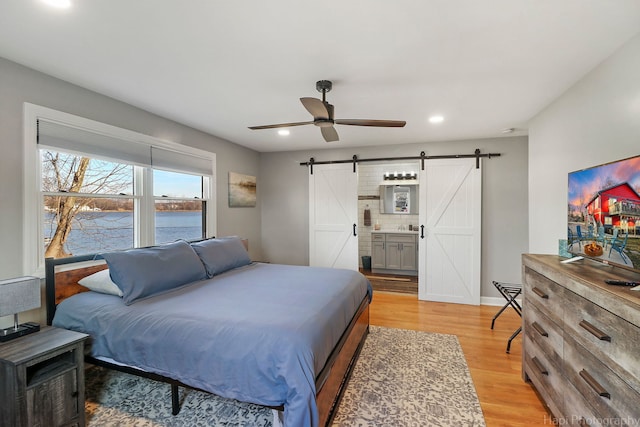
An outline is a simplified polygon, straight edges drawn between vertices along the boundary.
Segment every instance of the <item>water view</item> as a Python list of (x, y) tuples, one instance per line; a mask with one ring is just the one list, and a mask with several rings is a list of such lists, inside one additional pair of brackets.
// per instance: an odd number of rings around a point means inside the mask
[[(73, 220), (73, 226), (65, 244), (66, 251), (74, 255), (80, 255), (133, 247), (134, 238), (133, 227), (133, 212), (129, 211), (121, 212), (92, 212), (79, 212)], [(202, 211), (157, 211), (155, 217), (156, 243), (164, 243), (182, 239), (190, 240), (202, 238)], [(44, 229), (45, 245), (55, 230), (54, 214), (45, 212)]]

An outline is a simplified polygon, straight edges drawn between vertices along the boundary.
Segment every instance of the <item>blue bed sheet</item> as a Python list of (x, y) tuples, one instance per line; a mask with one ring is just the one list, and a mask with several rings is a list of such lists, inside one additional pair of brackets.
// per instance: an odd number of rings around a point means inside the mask
[(359, 273), (349, 270), (256, 263), (229, 271), (213, 278), (127, 306), (120, 297), (90, 292), (81, 293), (65, 300), (58, 307), (52, 325), (91, 334), (92, 340), (92, 356), (111, 358), (118, 362), (163, 375), (221, 396), (268, 406), (284, 405), (284, 426), (318, 426), (318, 417), (315, 399), (315, 379), (364, 297), (372, 293), (370, 283)]

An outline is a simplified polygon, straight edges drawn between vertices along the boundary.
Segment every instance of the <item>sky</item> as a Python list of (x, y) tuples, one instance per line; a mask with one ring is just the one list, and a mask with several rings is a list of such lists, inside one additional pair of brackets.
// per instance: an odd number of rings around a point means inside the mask
[(187, 197), (191, 198), (196, 197), (202, 198), (202, 189), (201, 178), (198, 176), (169, 172), (158, 170), (154, 170), (154, 192), (156, 196), (161, 195), (165, 195), (171, 197)]
[(625, 182), (629, 183), (636, 192), (640, 193), (640, 156), (622, 160), (569, 173), (568, 186), (568, 202), (573, 208), (579, 210), (594, 197), (597, 192), (612, 185), (620, 184)]
[[(107, 194), (111, 192), (133, 194), (133, 166), (109, 160), (92, 158), (85, 177), (85, 184), (82, 191), (91, 193), (95, 192)], [(168, 171), (153, 169), (154, 191), (155, 196), (194, 198), (202, 198), (202, 181), (200, 176)], [(60, 156), (56, 161), (58, 173), (50, 166), (54, 163), (51, 159), (57, 152), (46, 149), (42, 151), (43, 164), (43, 179), (49, 183), (43, 187), (50, 189), (46, 191), (57, 191), (58, 186), (56, 176), (62, 176), (62, 188), (66, 189), (70, 188), (73, 176), (77, 168), (80, 155), (60, 151)], [(100, 184), (106, 182), (114, 182), (115, 186), (103, 186), (100, 190), (96, 190)], [(115, 173), (115, 169), (120, 171)], [(110, 178), (105, 180), (105, 176)]]

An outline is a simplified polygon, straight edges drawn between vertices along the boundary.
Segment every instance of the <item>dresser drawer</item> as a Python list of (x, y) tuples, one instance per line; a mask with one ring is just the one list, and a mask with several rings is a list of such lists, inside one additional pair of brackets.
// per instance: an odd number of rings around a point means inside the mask
[(525, 267), (524, 274), (524, 298), (526, 302), (536, 306), (544, 314), (557, 324), (562, 324), (563, 319), (562, 312), (564, 306), (563, 302), (563, 298), (565, 290), (556, 283), (533, 270)]
[(563, 364), (563, 336), (562, 329), (547, 316), (540, 311), (532, 304), (525, 300), (524, 305), (523, 327), (525, 340), (529, 340), (543, 351), (550, 362), (554, 363), (558, 368), (562, 368)]
[(565, 419), (557, 425), (587, 426), (596, 427), (609, 426), (613, 424), (603, 424), (606, 420), (602, 419), (573, 386), (570, 383), (567, 387), (567, 392), (565, 395)]
[(564, 372), (568, 379), (600, 417), (609, 425), (621, 425), (621, 420), (628, 419), (640, 420), (640, 394), (626, 382), (586, 349), (569, 336), (566, 336), (564, 346)]
[(630, 323), (571, 291), (565, 291), (566, 304), (564, 311), (565, 333), (573, 336), (576, 341), (593, 354), (605, 365), (627, 381), (636, 391), (640, 393), (640, 328)]
[(526, 375), (533, 384), (538, 392), (547, 404), (554, 415), (561, 418), (563, 413), (563, 397), (566, 380), (562, 375), (561, 370), (549, 361), (546, 354), (532, 341), (525, 339), (523, 342), (523, 368)]

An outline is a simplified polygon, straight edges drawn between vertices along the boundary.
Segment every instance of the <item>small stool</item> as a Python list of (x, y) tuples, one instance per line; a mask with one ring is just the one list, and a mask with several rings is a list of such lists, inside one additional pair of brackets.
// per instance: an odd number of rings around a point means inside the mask
[[(495, 315), (492, 320), (491, 329), (494, 328), (495, 321), (510, 305), (514, 309), (519, 316), (522, 317), (522, 308), (516, 299), (522, 292), (522, 285), (516, 284), (493, 281), (493, 284), (507, 302)], [(510, 353), (510, 348), (512, 340), (521, 332), (522, 328), (521, 326), (510, 336), (506, 349), (506, 353)]]

